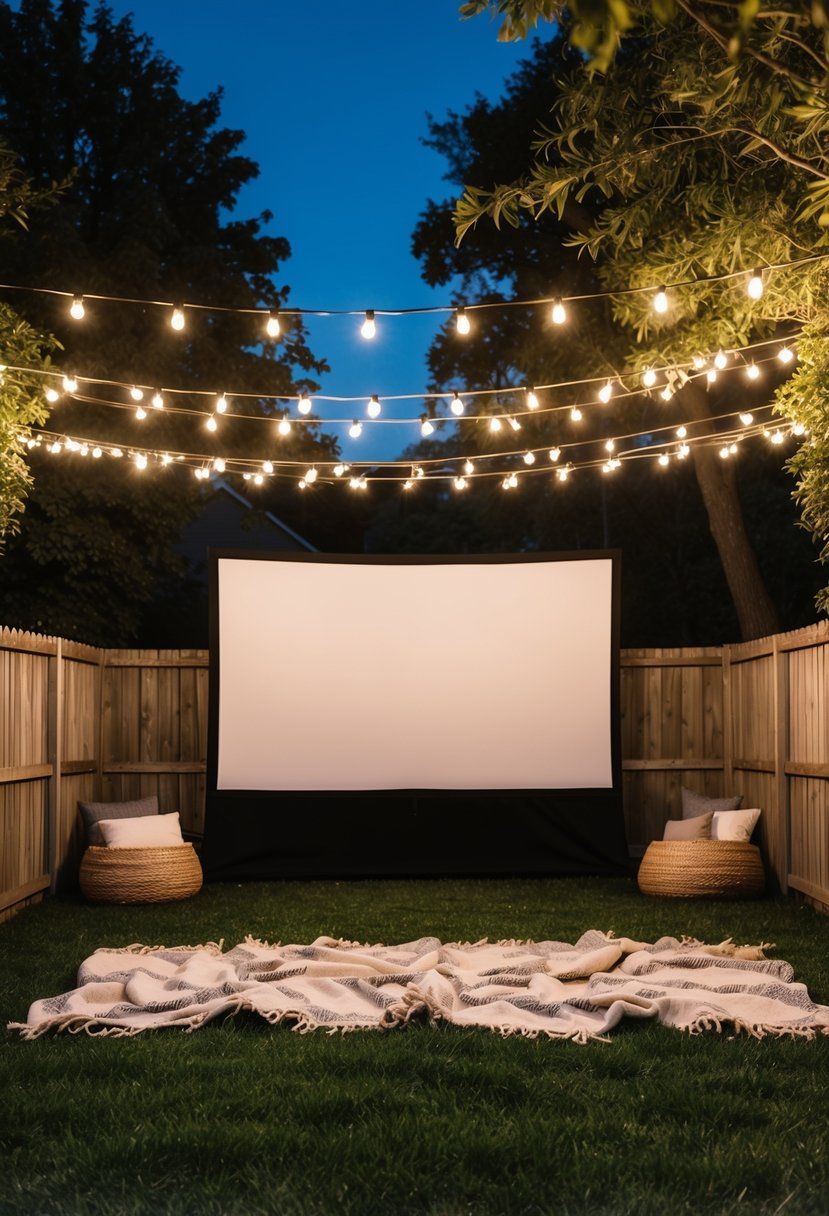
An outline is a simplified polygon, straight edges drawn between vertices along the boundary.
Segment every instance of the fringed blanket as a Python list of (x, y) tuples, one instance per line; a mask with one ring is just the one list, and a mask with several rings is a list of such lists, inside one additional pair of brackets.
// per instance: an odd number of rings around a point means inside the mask
[(251, 1010), (272, 1023), (287, 1022), (300, 1033), (322, 1028), (329, 1032), (402, 1027), (415, 1018), (488, 1028), (501, 1034), (573, 1039), (582, 1043), (603, 1037), (624, 1018), (654, 1018), (665, 1025), (693, 1033), (730, 1028), (759, 1037), (769, 1034), (808, 1037), (829, 1033), (829, 1007), (815, 1005), (787, 962), (764, 959), (764, 946), (738, 947), (728, 941), (716, 946), (666, 936), (650, 945), (589, 930), (576, 943), (512, 941), (443, 944), (431, 937), (396, 946), (365, 945), (321, 936), (310, 945), (273, 945), (249, 938), (225, 953), (221, 944), (168, 948), (134, 945), (121, 949), (99, 949), (81, 965), (75, 990), (33, 1003), (26, 1022), (9, 1025), (30, 1040), (52, 1030), (119, 1036), (170, 1026), (191, 1031), (216, 1018)]

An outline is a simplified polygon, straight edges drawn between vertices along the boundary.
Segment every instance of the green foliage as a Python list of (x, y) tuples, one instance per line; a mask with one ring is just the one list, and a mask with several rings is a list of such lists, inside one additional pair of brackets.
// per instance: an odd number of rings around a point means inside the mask
[[(527, 1216), (609, 1216), (623, 1212), (645, 1216), (771, 1216), (776, 1211), (823, 1216), (829, 1202), (829, 1163), (822, 1124), (829, 1037), (810, 1041), (711, 1034), (691, 1036), (642, 1022), (620, 1025), (608, 1043), (578, 1044), (501, 1037), (486, 1031), (414, 1024), (399, 1032), (301, 1035), (243, 1016), (212, 1023), (191, 1034), (175, 1030), (118, 1038), (63, 1034), (28, 1043), (8, 1033), (0, 1046), (3, 1098), (0, 1120), (4, 1168), (1, 1216), (272, 1216), (386, 1216)], [(579, 879), (328, 882), (209, 885), (192, 901), (137, 907), (93, 906), (50, 900), (0, 926), (0, 1005), (4, 1021), (23, 1019), (30, 1001), (71, 988), (79, 962), (99, 946), (196, 943), (224, 938), (227, 948), (248, 934), (271, 941), (306, 942), (324, 933), (362, 941), (406, 941), (431, 933), (447, 941), (510, 938), (573, 940), (590, 926), (645, 940), (686, 933), (706, 941), (777, 942), (770, 956), (787, 959), (816, 1002), (829, 1002), (829, 921), (791, 899), (730, 902), (643, 899), (632, 880)]]

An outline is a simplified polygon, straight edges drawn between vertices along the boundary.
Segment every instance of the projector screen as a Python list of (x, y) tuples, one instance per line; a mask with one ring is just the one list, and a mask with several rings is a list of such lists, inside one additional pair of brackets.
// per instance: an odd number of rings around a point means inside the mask
[(614, 558), (608, 554), (507, 556), (387, 558), (336, 557), (313, 554), (273, 554), (273, 559), (222, 553), (215, 556), (216, 642), (211, 679), (217, 681), (216, 791), (523, 790), (610, 790), (613, 786)]

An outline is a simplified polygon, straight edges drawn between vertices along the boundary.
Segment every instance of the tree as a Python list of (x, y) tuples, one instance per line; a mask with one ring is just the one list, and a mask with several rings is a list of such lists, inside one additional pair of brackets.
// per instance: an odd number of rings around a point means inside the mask
[[(232, 414), (214, 437), (205, 431), (203, 398), (178, 399), (197, 414), (152, 411), (139, 429), (133, 403), (119, 390), (90, 388), (57, 404), (53, 417), (61, 432), (159, 450), (231, 455), (261, 452), (266, 399), (317, 388), (313, 376), (325, 367), (308, 349), (300, 322), (284, 325), (280, 341), (264, 340), (260, 319), (224, 309), (279, 309), (289, 293), (276, 279), (291, 250), (286, 239), (265, 233), (270, 213), (246, 220), (233, 214), (240, 188), (259, 173), (256, 164), (239, 151), (245, 134), (220, 127), (221, 92), (191, 103), (177, 93), (179, 70), (134, 29), (131, 17), (116, 21), (105, 3), (90, 11), (87, 0), (23, 0), (18, 12), (0, 2), (0, 128), (36, 186), (67, 179), (72, 183), (57, 205), (39, 214), (31, 232), (10, 251), (6, 272), (11, 281), (32, 287), (136, 299), (187, 301), (216, 311), (193, 311), (184, 334), (172, 334), (164, 310), (88, 300), (83, 322), (68, 320), (66, 298), (18, 293), (14, 301), (34, 324), (57, 333), (64, 348), (61, 366), (84, 377), (198, 390), (206, 388), (250, 393), (251, 399), (234, 398)], [(37, 482), (21, 532), (3, 564), (2, 614), (90, 641), (123, 644), (136, 635), (156, 582), (184, 572), (173, 550), (181, 527), (199, 507), (198, 484), (174, 468), (144, 477), (115, 460), (88, 461), (63, 450), (59, 456), (38, 452)], [(280, 456), (318, 460), (335, 452), (334, 442), (309, 425), (280, 445)], [(107, 585), (107, 565), (122, 572)]]
[[(575, 43), (594, 56), (564, 81), (553, 119), (541, 119), (534, 160), (510, 183), (467, 189), (454, 214), (459, 240), (484, 216), (512, 225), (552, 210), (562, 218), (570, 202), (600, 197), (604, 202), (588, 231), (572, 232), (571, 245), (596, 259), (599, 279), (612, 294), (669, 283), (689, 283), (672, 293), (674, 308), (662, 320), (653, 313), (648, 292), (613, 295), (614, 318), (637, 340), (626, 364), (632, 370), (799, 331), (799, 367), (776, 391), (776, 408), (808, 437), (791, 461), (804, 522), (823, 546), (821, 558), (828, 561), (829, 491), (826, 415), (829, 357), (826, 347), (829, 232), (829, 26), (824, 5), (783, 4), (765, 12), (756, 5), (714, 5), (686, 0), (662, 7), (645, 3), (563, 6), (550, 0), (474, 0), (463, 8), (467, 15), (492, 7), (506, 16), (506, 35), (521, 34), (540, 19), (556, 20)], [(758, 613), (750, 556), (734, 534), (735, 512), (720, 515), (732, 491), (733, 469), (702, 447), (693, 457), (746, 637), (769, 631), (768, 611)], [(697, 382), (683, 388), (679, 400), (702, 421), (709, 412)], [(751, 300), (744, 289), (754, 267), (764, 270), (765, 292)], [(801, 258), (800, 267), (774, 270)], [(829, 587), (818, 601), (829, 606)]]

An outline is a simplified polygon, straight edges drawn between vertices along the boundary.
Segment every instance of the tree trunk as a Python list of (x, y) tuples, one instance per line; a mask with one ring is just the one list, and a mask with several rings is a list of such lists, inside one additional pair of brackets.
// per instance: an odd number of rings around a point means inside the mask
[[(734, 462), (720, 457), (718, 445), (700, 443), (692, 446), (696, 477), (706, 509), (711, 533), (716, 545), (738, 617), (742, 640), (772, 635), (780, 630), (779, 617), (764, 582), (755, 553), (746, 531), (737, 485)], [(681, 400), (685, 416), (699, 424), (694, 427), (694, 433), (716, 435), (707, 395), (698, 385), (692, 382), (683, 388), (676, 400)]]

